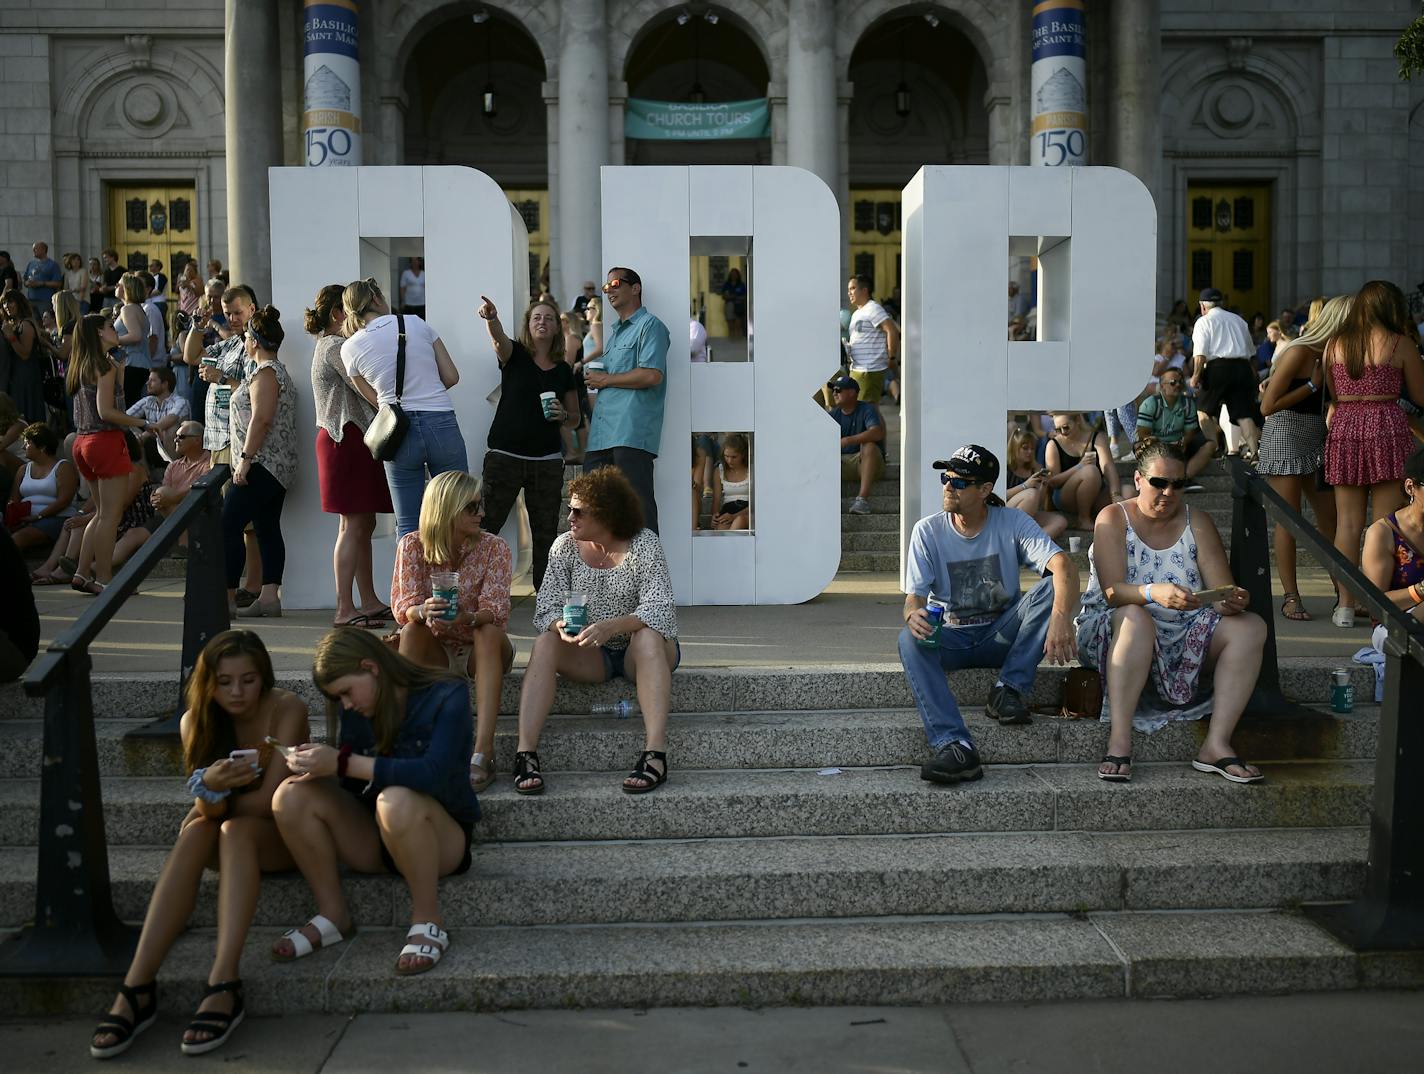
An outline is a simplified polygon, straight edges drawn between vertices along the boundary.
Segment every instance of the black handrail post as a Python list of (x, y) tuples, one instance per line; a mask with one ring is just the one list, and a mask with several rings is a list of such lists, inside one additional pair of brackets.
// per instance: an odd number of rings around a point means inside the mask
[(230, 627), (225, 570), (225, 548), (221, 523), (222, 483), (211, 479), (203, 488), (202, 502), (188, 529), (188, 555), (186, 570), (182, 659), (176, 708), (172, 714), (130, 731), (126, 736), (140, 738), (178, 736), (180, 717), (186, 706), (184, 698), (188, 681), (200, 651), (214, 636)]
[(120, 921), (113, 907), (91, 695), (91, 659), (86, 645), (62, 655), (62, 673), (46, 695), (34, 922), (0, 954), (0, 971), (6, 975), (65, 976), (124, 974), (130, 962), (139, 933)]
[(1230, 461), (1232, 477), (1233, 519), (1230, 559), (1232, 578), (1249, 593), (1249, 608), (1264, 619), (1267, 630), (1257, 681), (1243, 714), (1255, 717), (1276, 717), (1314, 715), (1310, 711), (1286, 698), (1281, 690), (1275, 628), (1270, 555), (1270, 530), (1266, 511), (1260, 499), (1252, 494), (1251, 482), (1263, 480), (1237, 458)]
[(1424, 719), (1420, 718), (1420, 699), (1424, 697), (1424, 665), (1409, 650), (1408, 635), (1396, 625), (1391, 625), (1386, 642), (1386, 672), (1380, 720), (1366, 885), (1361, 899), (1342, 906), (1307, 907), (1308, 915), (1358, 951), (1424, 949), (1424, 782), (1417, 773), (1424, 751)]

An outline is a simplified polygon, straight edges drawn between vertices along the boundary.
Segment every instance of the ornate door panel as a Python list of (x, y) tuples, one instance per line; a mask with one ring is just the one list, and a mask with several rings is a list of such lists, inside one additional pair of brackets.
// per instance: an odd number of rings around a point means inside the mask
[(170, 282), (170, 297), (172, 292), (172, 281), (178, 278), (186, 261), (194, 258), (204, 267), (205, 258), (198, 256), (197, 211), (194, 187), (189, 184), (157, 186), (109, 186), (107, 244), (118, 252), (120, 264), (129, 269), (147, 269), (149, 261), (156, 258), (162, 262)]

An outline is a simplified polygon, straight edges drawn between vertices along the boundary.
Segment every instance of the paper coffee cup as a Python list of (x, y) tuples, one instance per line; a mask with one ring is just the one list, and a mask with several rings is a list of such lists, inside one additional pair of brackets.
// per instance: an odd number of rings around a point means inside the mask
[(1082, 543), (1082, 538), (1078, 536), (1073, 536), (1069, 538), (1069, 551), (1072, 553), (1077, 553), (1081, 551)]
[[(594, 371), (601, 373), (605, 372), (605, 365), (601, 362), (593, 362), (585, 363), (585, 372)], [(586, 385), (587, 392), (592, 395), (597, 394), (598, 389), (590, 385)]]
[(552, 392), (542, 392), (539, 396), (540, 403), (544, 416), (546, 420), (552, 419), (554, 415), (554, 406), (556, 402), (556, 393)]

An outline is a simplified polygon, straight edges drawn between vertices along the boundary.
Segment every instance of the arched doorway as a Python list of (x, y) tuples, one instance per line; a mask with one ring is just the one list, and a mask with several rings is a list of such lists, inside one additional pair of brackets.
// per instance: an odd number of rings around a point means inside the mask
[(852, 271), (871, 276), (875, 295), (888, 297), (899, 283), (900, 199), (902, 188), (923, 164), (984, 164), (989, 162), (989, 124), (983, 101), (989, 84), (983, 59), (969, 38), (945, 16), (916, 9), (893, 13), (871, 26), (860, 38), (851, 55), (848, 76), (854, 87), (849, 117), (850, 242)]
[[(755, 38), (735, 15), (712, 6), (693, 5), (669, 11), (642, 29), (629, 52), (624, 74), (630, 97), (664, 101), (735, 101), (766, 97), (769, 75), (766, 59)], [(627, 165), (711, 165), (771, 163), (771, 138), (713, 141), (671, 141), (627, 139), (625, 153)]]
[(402, 77), (408, 104), (404, 142), (404, 161), (409, 164), (457, 164), (477, 168), (496, 180), (519, 210), (528, 229), (532, 287), (536, 284), (549, 256), (548, 141), (547, 109), (540, 90), (547, 74), (539, 45), (518, 22), (488, 7), (448, 17), (427, 30), (411, 51)]

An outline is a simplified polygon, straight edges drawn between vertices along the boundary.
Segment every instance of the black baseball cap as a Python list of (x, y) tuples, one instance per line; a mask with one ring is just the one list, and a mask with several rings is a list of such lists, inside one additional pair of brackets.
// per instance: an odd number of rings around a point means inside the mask
[(850, 377), (845, 375), (834, 378), (830, 383), (830, 387), (835, 391), (846, 389), (852, 389), (859, 390), (859, 383)]
[(937, 460), (932, 463), (933, 469), (946, 470), (979, 483), (996, 483), (1000, 470), (1000, 465), (996, 456), (986, 448), (972, 443), (957, 449), (948, 460)]
[(1209, 287), (1202, 290), (1199, 295), (1199, 301), (1204, 302), (1212, 302), (1219, 303), (1223, 301), (1224, 295), (1220, 290), (1213, 287)]

